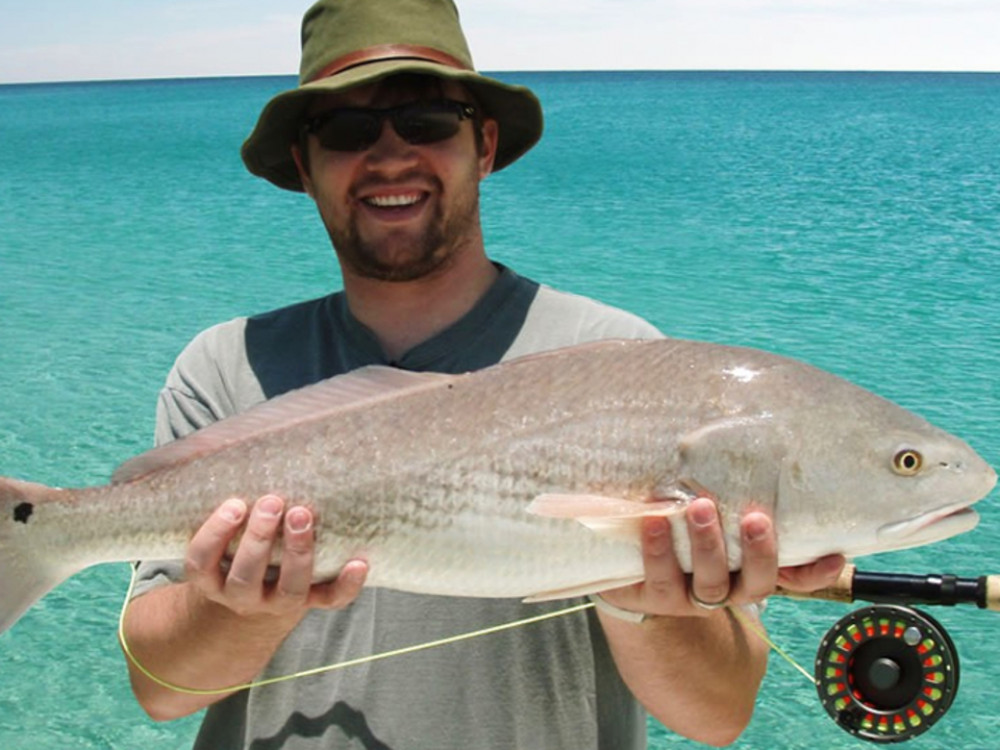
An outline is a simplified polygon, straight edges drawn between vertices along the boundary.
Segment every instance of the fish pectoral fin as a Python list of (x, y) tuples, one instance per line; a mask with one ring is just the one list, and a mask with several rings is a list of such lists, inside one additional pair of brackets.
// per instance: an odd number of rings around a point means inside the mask
[(639, 501), (601, 495), (545, 493), (537, 496), (528, 506), (528, 512), (542, 517), (557, 518), (622, 518), (669, 515), (677, 510), (681, 505), (677, 500), (671, 499)]
[(595, 581), (560, 589), (542, 592), (526, 597), (523, 601), (527, 603), (535, 603), (567, 598), (583, 596), (607, 590), (635, 584), (645, 579), (643, 575), (623, 578)]
[(640, 525), (643, 518), (652, 516), (669, 517), (682, 512), (687, 502), (675, 499), (652, 500), (643, 502), (608, 496), (576, 494), (558, 494), (550, 493), (537, 496), (528, 506), (528, 512), (541, 517), (552, 518), (573, 519), (595, 532), (607, 537), (635, 543), (640, 542)]

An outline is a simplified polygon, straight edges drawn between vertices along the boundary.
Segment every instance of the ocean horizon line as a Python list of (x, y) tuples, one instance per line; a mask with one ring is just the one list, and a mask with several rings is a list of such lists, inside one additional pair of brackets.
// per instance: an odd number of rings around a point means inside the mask
[[(901, 76), (953, 77), (1000, 77), (1000, 70), (896, 69), (876, 69), (854, 68), (833, 69), (785, 68), (677, 68), (593, 69), (568, 69), (498, 70), (479, 70), (484, 75), (499, 77), (510, 76), (591, 75), (626, 75), (703, 76), (777, 76), (790, 75), (806, 77), (839, 76), (894, 77)], [(43, 80), (0, 81), (0, 88), (110, 84), (138, 84), (184, 82), (204, 82), (234, 80), (297, 79), (298, 73), (262, 73), (144, 76), (116, 78), (49, 79)]]

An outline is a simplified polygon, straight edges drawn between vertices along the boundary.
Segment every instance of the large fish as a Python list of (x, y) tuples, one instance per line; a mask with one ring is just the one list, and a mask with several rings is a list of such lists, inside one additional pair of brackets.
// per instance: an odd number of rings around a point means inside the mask
[[(370, 562), (369, 585), (435, 594), (544, 599), (583, 593), (642, 580), (637, 524), (644, 514), (676, 515), (694, 495), (707, 494), (718, 500), (734, 570), (739, 567), (738, 517), (753, 503), (775, 515), (782, 565), (799, 564), (836, 551), (851, 556), (926, 544), (971, 529), (979, 519), (968, 507), (993, 489), (997, 475), (968, 445), (904, 409), (830, 374), (796, 361), (756, 350), (674, 340), (601, 342), (532, 356), (464, 375), (417, 374), (381, 367), (366, 368), (283, 396), (125, 463), (107, 486), (64, 490), (9, 479), (0, 479), (0, 629), (5, 629), (50, 588), (86, 566), (109, 561), (182, 558), (191, 534), (221, 501), (233, 495), (251, 500), (271, 492), (317, 512), (317, 579), (333, 577), (348, 558), (363, 557)], [(679, 522), (673, 529), (682, 565), (689, 565), (686, 533)]]

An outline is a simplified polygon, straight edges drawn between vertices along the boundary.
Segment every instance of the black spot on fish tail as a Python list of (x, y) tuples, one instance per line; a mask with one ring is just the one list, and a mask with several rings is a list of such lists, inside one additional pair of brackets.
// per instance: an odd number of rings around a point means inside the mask
[(13, 515), (14, 521), (17, 522), (27, 524), (28, 520), (32, 514), (34, 508), (32, 503), (28, 502), (22, 502), (14, 508)]

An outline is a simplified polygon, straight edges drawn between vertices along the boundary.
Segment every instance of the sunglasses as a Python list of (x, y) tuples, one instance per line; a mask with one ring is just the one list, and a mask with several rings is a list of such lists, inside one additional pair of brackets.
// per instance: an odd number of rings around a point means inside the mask
[(470, 104), (451, 100), (416, 102), (389, 108), (336, 108), (319, 114), (307, 120), (303, 126), (303, 132), (315, 135), (323, 148), (334, 151), (357, 152), (370, 148), (380, 138), (384, 121), (388, 119), (399, 136), (411, 145), (429, 144), (452, 138), (458, 131), (462, 120), (472, 118), (477, 110)]

